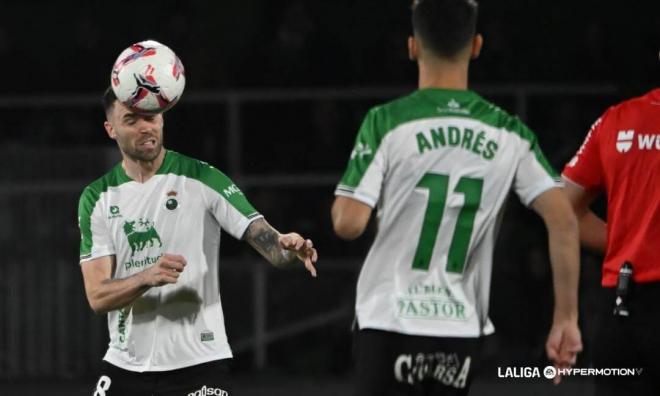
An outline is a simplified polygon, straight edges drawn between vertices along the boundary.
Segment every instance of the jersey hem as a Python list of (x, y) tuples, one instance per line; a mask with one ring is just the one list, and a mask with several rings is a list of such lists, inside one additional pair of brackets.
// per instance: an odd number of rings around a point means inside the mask
[(370, 329), (386, 331), (401, 334), (415, 336), (445, 337), (466, 338), (477, 338), (488, 335), (493, 334), (495, 330), (493, 324), (487, 326), (479, 332), (470, 332), (462, 331), (454, 333), (450, 332), (434, 331), (405, 331), (396, 327), (377, 324), (362, 324), (358, 318), (358, 326), (360, 330), (366, 329)]
[(365, 204), (373, 209), (376, 205), (376, 200), (364, 194), (362, 194), (356, 191), (352, 191), (348, 189), (348, 188), (344, 186), (339, 186), (335, 191), (335, 196), (342, 196), (350, 198)]
[(234, 237), (238, 240), (242, 240), (248, 227), (255, 221), (261, 218), (265, 217), (257, 212), (256, 211), (257, 215), (253, 217), (250, 217), (252, 218), (247, 217), (243, 219), (243, 223), (240, 228), (240, 233), (239, 231), (237, 238), (236, 236)]
[(115, 252), (106, 251), (108, 252), (104, 252), (92, 255), (92, 254), (85, 255), (80, 257), (79, 264), (80, 265), (85, 262), (91, 261), (100, 258), (108, 256), (112, 256), (115, 255)]
[(554, 180), (549, 183), (544, 183), (532, 190), (532, 192), (528, 194), (528, 198), (527, 196), (523, 203), (528, 208), (533, 202), (539, 196), (543, 193), (553, 188), (559, 188), (563, 187), (563, 183), (559, 181)]
[(587, 188), (586, 186), (585, 188), (585, 183), (582, 183), (575, 180), (571, 177), (567, 176), (566, 173), (562, 172), (561, 176), (565, 179), (578, 186), (586, 190)]
[(145, 364), (141, 365), (132, 365), (124, 361), (111, 350), (108, 350), (103, 358), (103, 360), (122, 369), (134, 372), (156, 372), (176, 370), (193, 366), (217, 360), (233, 358), (231, 350), (228, 344), (225, 344), (222, 351), (212, 355), (194, 359), (181, 363), (171, 364), (167, 365), (151, 366)]

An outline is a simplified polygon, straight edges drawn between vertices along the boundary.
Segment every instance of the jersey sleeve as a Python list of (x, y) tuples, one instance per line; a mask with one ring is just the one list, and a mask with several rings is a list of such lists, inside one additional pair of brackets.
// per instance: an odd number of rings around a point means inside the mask
[(524, 136), (524, 141), (523, 151), (514, 176), (514, 189), (521, 201), (525, 206), (529, 206), (539, 195), (551, 188), (561, 186), (558, 173), (555, 171), (546, 158), (541, 149), (535, 134), (524, 125), (520, 123), (521, 136)]
[(200, 173), (200, 181), (207, 186), (202, 192), (210, 210), (216, 220), (224, 230), (237, 239), (241, 239), (244, 233), (251, 222), (262, 217), (249, 202), (242, 192), (230, 178), (217, 169), (207, 164), (202, 164), (203, 167)]
[(79, 200), (78, 215), (79, 228), (81, 233), (80, 252), (80, 263), (101, 257), (115, 254), (115, 248), (108, 230), (105, 216), (99, 201), (99, 195), (94, 189), (87, 187), (83, 192)]
[(335, 191), (335, 195), (348, 197), (364, 203), (373, 208), (375, 207), (379, 199), (383, 180), (385, 176), (387, 161), (383, 150), (380, 150), (380, 137), (384, 135), (383, 124), (379, 118), (378, 109), (374, 108), (368, 112), (360, 128), (346, 169)]
[(567, 179), (581, 186), (586, 189), (600, 189), (603, 184), (603, 170), (599, 147), (600, 145), (600, 138), (602, 126), (602, 116), (591, 127), (582, 145), (573, 158), (565, 165), (562, 175)]

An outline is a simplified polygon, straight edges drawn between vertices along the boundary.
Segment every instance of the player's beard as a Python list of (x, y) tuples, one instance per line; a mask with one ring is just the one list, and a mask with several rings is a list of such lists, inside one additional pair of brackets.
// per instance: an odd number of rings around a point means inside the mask
[(156, 159), (160, 153), (162, 149), (162, 138), (156, 136), (151, 138), (155, 140), (153, 147), (143, 147), (141, 143), (145, 140), (144, 139), (136, 141), (135, 143), (131, 144), (124, 145), (120, 144), (121, 151), (129, 158), (134, 161), (150, 162)]

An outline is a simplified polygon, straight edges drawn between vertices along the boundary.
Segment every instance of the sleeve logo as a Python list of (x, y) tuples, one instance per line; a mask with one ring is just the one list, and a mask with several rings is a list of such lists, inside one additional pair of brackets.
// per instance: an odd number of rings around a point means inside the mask
[(358, 142), (353, 150), (351, 154), (351, 160), (352, 160), (356, 157), (358, 157), (358, 159), (362, 159), (365, 156), (372, 155), (373, 153), (370, 147), (366, 144), (364, 144), (360, 142)]
[(234, 194), (241, 194), (241, 192), (239, 188), (234, 184), (232, 184), (232, 185), (224, 189), (223, 188), (223, 193), (227, 199), (228, 198)]

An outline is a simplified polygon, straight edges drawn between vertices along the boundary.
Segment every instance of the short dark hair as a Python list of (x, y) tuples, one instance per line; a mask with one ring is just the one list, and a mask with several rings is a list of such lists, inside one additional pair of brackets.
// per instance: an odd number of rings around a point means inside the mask
[(115, 102), (117, 98), (111, 86), (109, 86), (104, 92), (102, 97), (101, 99), (103, 107), (103, 108), (106, 114), (109, 114), (112, 109), (113, 109)]
[(461, 50), (465, 48), (476, 34), (476, 26), (478, 7), (476, 0), (414, 0), (412, 7), (412, 24), (414, 33), (421, 41), (423, 46), (437, 56), (450, 59), (454, 58)]

